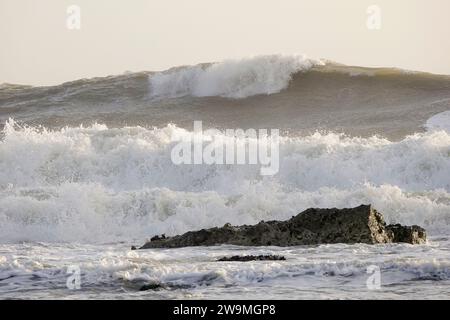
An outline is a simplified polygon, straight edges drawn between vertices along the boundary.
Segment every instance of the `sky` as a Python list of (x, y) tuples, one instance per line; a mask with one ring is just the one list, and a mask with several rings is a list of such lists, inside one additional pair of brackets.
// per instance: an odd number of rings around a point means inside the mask
[[(450, 75), (450, 0), (210, 0), (0, 0), (0, 82), (36, 85), (52, 85), (76, 79), (119, 74), (127, 71), (162, 70), (179, 65), (185, 65), (265, 54), (304, 54), (312, 58), (323, 58), (350, 65), (395, 67)], [(81, 11), (67, 11), (73, 4)]]

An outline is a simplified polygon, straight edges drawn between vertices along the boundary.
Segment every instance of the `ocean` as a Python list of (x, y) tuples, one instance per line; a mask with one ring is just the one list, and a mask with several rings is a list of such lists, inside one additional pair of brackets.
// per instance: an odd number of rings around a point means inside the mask
[[(450, 292), (450, 76), (408, 71), (394, 68), (371, 68), (350, 66), (298, 56), (273, 55), (179, 67), (159, 72), (142, 72), (74, 81), (55, 86), (40, 87), (0, 84), (0, 292), (0, 298), (37, 299), (438, 299), (449, 299)], [(284, 248), (220, 246), (173, 249), (129, 250), (158, 234), (174, 235), (213, 226), (253, 224), (263, 220), (286, 219), (308, 208), (352, 207), (369, 203), (382, 213), (388, 223), (416, 224), (426, 228), (429, 240), (426, 245), (391, 244), (321, 245)], [(205, 129), (217, 128), (217, 137), (226, 139), (226, 129), (279, 129), (279, 169), (275, 175), (263, 176), (258, 164), (174, 164), (171, 157), (175, 137), (182, 139), (193, 135), (194, 121), (201, 121)], [(237, 254), (275, 254), (285, 256), (287, 261), (217, 262), (217, 258)], [(374, 266), (379, 272), (381, 283), (375, 290), (367, 284)], [(163, 289), (139, 291), (143, 285), (156, 282), (163, 284)], [(74, 289), (68, 281), (77, 275), (78, 284)], [(245, 137), (235, 137), (236, 144), (245, 144)]]

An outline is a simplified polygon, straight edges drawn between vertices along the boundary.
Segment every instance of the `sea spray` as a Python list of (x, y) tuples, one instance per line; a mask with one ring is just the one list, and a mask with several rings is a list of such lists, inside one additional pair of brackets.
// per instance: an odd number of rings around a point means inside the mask
[(285, 219), (310, 207), (345, 207), (371, 203), (384, 213), (388, 223), (418, 224), (429, 230), (431, 235), (446, 232), (450, 223), (450, 189), (448, 177), (450, 172), (450, 136), (445, 130), (415, 134), (396, 142), (377, 137), (359, 138), (331, 133), (298, 137), (280, 136), (280, 172), (273, 176), (261, 176), (257, 165), (174, 165), (170, 157), (174, 135), (181, 137), (193, 133), (173, 125), (151, 129), (139, 127), (110, 128), (98, 124), (87, 127), (68, 127), (58, 130), (24, 126), (20, 127), (11, 120), (6, 125), (0, 147), (0, 240), (4, 242), (31, 241), (65, 241), (102, 242), (141, 239), (153, 234), (177, 234), (204, 227), (211, 227), (226, 224), (254, 224), (260, 220)]
[(163, 98), (190, 95), (198, 97), (217, 96), (232, 98), (243, 98), (261, 94), (271, 94), (279, 92), (287, 87), (293, 74), (302, 71), (306, 71), (315, 65), (321, 65), (322, 61), (309, 59), (302, 55), (269, 55), (243, 59), (227, 60), (217, 63), (177, 68), (154, 74), (149, 76), (151, 96)]

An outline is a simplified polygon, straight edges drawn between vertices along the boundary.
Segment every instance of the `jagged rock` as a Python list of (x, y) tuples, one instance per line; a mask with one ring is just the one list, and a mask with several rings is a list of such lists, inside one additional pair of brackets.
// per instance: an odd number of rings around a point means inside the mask
[(199, 231), (193, 231), (172, 237), (154, 237), (152, 241), (146, 243), (139, 249), (156, 248), (172, 248), (192, 246), (209, 246), (221, 244), (226, 244), (246, 246), (289, 246), (322, 244), (345, 243), (349, 244), (360, 243), (374, 244), (379, 243), (404, 242), (415, 244), (426, 242), (425, 230), (417, 226), (407, 227), (394, 225), (386, 226), (383, 216), (370, 205), (362, 205), (355, 208), (335, 209), (308, 209), (286, 221), (277, 221), (261, 222), (255, 225), (232, 226), (227, 224), (220, 228), (203, 229)]
[(149, 283), (144, 285), (139, 289), (140, 291), (155, 290), (164, 289), (165, 287), (165, 286), (159, 283)]
[(150, 282), (141, 286), (138, 291), (147, 291), (151, 290), (155, 291), (164, 290), (171, 290), (184, 289), (188, 289), (192, 287), (189, 285), (183, 284), (163, 283), (154, 282)]
[(398, 242), (414, 244), (421, 244), (426, 243), (426, 230), (421, 227), (416, 225), (410, 226), (403, 226), (399, 224), (389, 225), (385, 228), (392, 233), (393, 238), (392, 242)]
[(245, 256), (238, 256), (224, 257), (217, 260), (217, 261), (222, 262), (227, 262), (236, 261), (240, 262), (255, 261), (277, 261), (286, 260), (284, 256), (272, 255), (263, 255), (255, 256), (251, 255), (247, 255)]
[(157, 235), (151, 238), (150, 241), (156, 241), (166, 239), (166, 238), (165, 234), (163, 234), (160, 236)]

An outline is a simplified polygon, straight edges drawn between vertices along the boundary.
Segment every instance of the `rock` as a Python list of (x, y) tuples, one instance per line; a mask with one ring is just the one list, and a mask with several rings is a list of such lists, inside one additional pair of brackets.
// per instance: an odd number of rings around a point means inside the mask
[(140, 249), (155, 248), (174, 248), (192, 246), (211, 246), (221, 244), (225, 244), (245, 246), (289, 246), (322, 244), (345, 243), (349, 244), (360, 243), (374, 244), (379, 243), (405, 242), (414, 244), (426, 242), (426, 234), (424, 229), (416, 226), (409, 227), (399, 226), (386, 226), (383, 216), (370, 205), (362, 205), (355, 208), (335, 209), (308, 209), (286, 221), (262, 221), (255, 225), (232, 226), (227, 224), (220, 228), (218, 227), (188, 232), (182, 235), (171, 237), (153, 237), (151, 241), (144, 244)]
[(165, 234), (163, 234), (160, 236), (157, 235), (151, 238), (150, 241), (156, 241), (166, 239), (166, 238)]
[(421, 227), (416, 225), (410, 226), (403, 226), (399, 224), (389, 225), (385, 228), (389, 231), (392, 232), (393, 240), (392, 242), (397, 242), (415, 244), (422, 244), (426, 243), (426, 230)]
[(247, 255), (245, 256), (238, 256), (224, 257), (217, 260), (217, 261), (224, 262), (239, 261), (237, 262), (257, 261), (268, 261), (266, 260), (273, 261), (277, 261), (286, 260), (284, 256), (272, 255), (263, 255), (255, 256), (251, 255)]
[(136, 246), (132, 245), (134, 246), (131, 246), (131, 250), (137, 250)]
[(139, 289), (140, 291), (155, 290), (163, 289), (165, 288), (162, 284), (158, 283), (149, 283), (144, 285)]
[(145, 284), (140, 287), (139, 291), (146, 291), (151, 290), (155, 291), (164, 290), (171, 290), (184, 289), (188, 289), (192, 287), (190, 285), (182, 284), (162, 283), (154, 282), (150, 282), (152, 283)]

